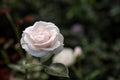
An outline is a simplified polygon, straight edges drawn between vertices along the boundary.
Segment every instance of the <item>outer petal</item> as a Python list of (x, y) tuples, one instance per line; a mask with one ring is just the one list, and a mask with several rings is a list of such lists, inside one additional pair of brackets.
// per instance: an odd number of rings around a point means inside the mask
[(54, 42), (56, 42), (52, 44), (55, 44), (50, 46), (52, 47), (45, 48), (41, 48), (41, 50), (48, 51), (52, 52), (51, 51), (53, 52), (51, 53), (60, 53), (58, 52), (62, 51), (63, 47), (63, 41), (64, 39), (62, 35), (60, 34), (59, 34)]
[(36, 24), (33, 25), (34, 28), (40, 27), (44, 27), (50, 30), (53, 29), (57, 31), (58, 33), (59, 31), (58, 27), (54, 24), (50, 22), (38, 21), (34, 23)]
[(48, 54), (48, 52), (40, 51), (36, 51), (29, 49), (28, 51), (26, 50), (28, 53), (36, 57), (40, 57), (44, 56)]
[(47, 51), (51, 51), (55, 49), (60, 46), (60, 42), (58, 41), (57, 41), (54, 46), (53, 46), (46, 48), (39, 48), (42, 50)]
[(47, 24), (47, 22), (42, 21), (38, 21), (34, 23), (33, 27), (35, 28), (40, 27), (47, 26), (46, 22)]
[[(23, 33), (21, 40), (21, 45), (25, 45), (23, 44), (28, 45), (28, 48), (32, 50), (40, 50), (34, 46), (31, 42), (28, 36), (26, 36), (28, 35)], [(24, 49), (24, 48), (23, 47), (23, 49)]]
[(63, 45), (61, 43), (61, 45), (52, 51), (52, 53), (56, 54), (61, 52), (63, 49)]
[(64, 38), (61, 33), (59, 33), (58, 38), (58, 39), (63, 45)]
[(30, 26), (26, 28), (23, 32), (24, 33), (25, 32), (30, 33), (30, 31), (34, 29), (34, 26)]
[(55, 30), (58, 34), (60, 32), (58, 28), (55, 24), (49, 22), (47, 26), (46, 25), (46, 29), (51, 30)]
[(27, 52), (32, 55), (36, 57), (41, 57), (47, 55), (48, 52), (37, 50), (33, 50), (35, 49), (31, 48), (29, 44), (25, 44), (24, 40), (23, 39), (22, 37), (20, 41), (21, 42), (22, 48), (26, 50), (26, 52)]

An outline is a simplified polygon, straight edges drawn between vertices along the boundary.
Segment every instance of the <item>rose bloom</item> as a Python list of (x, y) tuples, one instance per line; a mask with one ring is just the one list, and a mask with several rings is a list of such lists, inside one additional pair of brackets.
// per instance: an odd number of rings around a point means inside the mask
[(22, 48), (26, 50), (25, 51), (32, 55), (36, 57), (41, 57), (47, 55), (49, 53), (60, 53), (58, 52), (62, 51), (63, 47), (63, 41), (64, 39), (59, 30), (57, 26), (54, 24), (50, 22), (38, 21), (39, 22), (34, 22), (36, 23), (32, 26), (26, 28), (23, 32), (21, 40), (20, 40)]

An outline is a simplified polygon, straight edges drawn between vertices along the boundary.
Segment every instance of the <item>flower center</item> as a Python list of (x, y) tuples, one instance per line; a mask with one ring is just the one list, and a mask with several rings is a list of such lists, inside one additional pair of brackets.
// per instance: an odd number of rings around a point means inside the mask
[(43, 28), (39, 28), (35, 30), (32, 34), (33, 38), (34, 38), (34, 42), (41, 43), (48, 41), (50, 38), (51, 37), (49, 31)]

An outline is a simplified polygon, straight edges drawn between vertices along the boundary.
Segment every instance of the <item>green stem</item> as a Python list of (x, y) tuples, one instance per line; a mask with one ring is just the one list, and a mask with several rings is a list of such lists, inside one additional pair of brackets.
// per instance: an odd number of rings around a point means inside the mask
[(20, 36), (19, 31), (14, 23), (14, 22), (9, 12), (8, 13), (7, 11), (6, 16), (8, 19), (13, 29), (16, 36), (17, 41), (19, 42), (20, 38)]
[[(13, 30), (15, 35), (18, 42), (20, 41), (20, 36), (19, 31), (16, 26), (9, 12), (8, 11), (5, 15), (6, 17), (9, 21)], [(21, 57), (24, 58), (24, 56), (22, 55), (24, 55), (21, 47), (18, 49), (18, 50)], [(2, 0), (3, 7), (7, 7), (7, 3), (6, 5), (7, 1), (8, 0)]]
[(29, 70), (25, 69), (25, 80), (29, 80), (28, 77), (28, 71)]
[(26, 66), (27, 64), (26, 60), (25, 62), (26, 63), (22, 65), (25, 66), (25, 80), (29, 80), (28, 77), (28, 70)]
[[(16, 26), (9, 12), (8, 12), (5, 14), (10, 23), (15, 35), (18, 42), (20, 42), (20, 33), (19, 35), (20, 32), (18, 28)], [(24, 56), (22, 48), (20, 47), (18, 50), (19, 53), (22, 58), (24, 58)], [(7, 1), (8, 0), (2, 0), (3, 7), (7, 7), (7, 3), (6, 5)]]
[(23, 51), (21, 47), (20, 47), (17, 49), (22, 59), (23, 58), (25, 57)]
[(78, 78), (80, 80), (82, 80), (82, 75), (80, 69), (76, 68), (73, 66), (71, 68), (74, 73)]
[[(7, 18), (11, 24), (13, 30), (16, 36), (17, 41), (20, 42), (20, 36), (19, 31), (14, 23), (12, 18), (9, 12), (7, 12), (6, 15)], [(18, 50), (19, 53), (22, 58), (24, 58), (24, 56), (23, 51), (21, 47), (19, 47)]]
[(4, 60), (7, 65), (10, 63), (9, 58), (6, 51), (2, 50), (1, 49), (1, 54)]

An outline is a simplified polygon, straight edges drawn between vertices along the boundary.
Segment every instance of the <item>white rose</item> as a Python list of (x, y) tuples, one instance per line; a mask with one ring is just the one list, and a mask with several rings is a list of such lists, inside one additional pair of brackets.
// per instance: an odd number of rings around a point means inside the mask
[(50, 22), (38, 21), (40, 22), (37, 22), (32, 26), (26, 28), (23, 32), (21, 40), (20, 40), (22, 48), (26, 50), (26, 52), (27, 52), (32, 55), (36, 57), (41, 57), (47, 55), (49, 53), (59, 53), (63, 48), (63, 39), (64, 39), (59, 30), (57, 26), (54, 24)]

